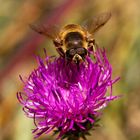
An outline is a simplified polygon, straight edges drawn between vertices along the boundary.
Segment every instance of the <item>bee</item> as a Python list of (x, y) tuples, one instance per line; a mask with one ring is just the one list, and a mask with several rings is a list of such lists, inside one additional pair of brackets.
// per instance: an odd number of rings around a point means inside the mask
[(81, 25), (73, 24), (69, 24), (65, 26), (61, 29), (54, 25), (48, 26), (41, 26), (31, 25), (31, 28), (37, 32), (48, 37), (52, 39), (55, 47), (61, 57), (63, 57), (69, 62), (73, 62), (79, 65), (79, 63), (83, 62), (88, 54), (92, 51), (96, 44), (95, 42), (94, 35), (104, 24), (106, 24), (109, 19), (110, 19), (111, 15), (110, 13), (103, 13), (97, 16), (92, 19), (86, 21)]

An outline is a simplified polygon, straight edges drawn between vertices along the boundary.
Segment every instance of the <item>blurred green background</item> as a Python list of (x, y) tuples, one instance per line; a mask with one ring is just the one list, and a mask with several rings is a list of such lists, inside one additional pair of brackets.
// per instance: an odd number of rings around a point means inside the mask
[[(112, 15), (111, 20), (94, 36), (100, 47), (105, 47), (107, 51), (107, 55), (113, 67), (113, 77), (121, 76), (121, 80), (113, 86), (113, 94), (116, 95), (123, 94), (122, 98), (111, 103), (105, 110), (101, 120), (102, 125), (103, 126), (92, 132), (92, 136), (88, 137), (88, 140), (140, 140), (140, 8), (139, 10), (140, 0), (97, 0), (25, 0), (0, 0), (0, 140), (32, 140), (33, 137), (31, 133), (31, 129), (34, 128), (32, 119), (28, 119), (24, 114), (17, 100), (16, 95), (17, 91), (22, 90), (22, 84), (18, 76), (20, 73), (23, 77), (28, 75), (37, 65), (35, 58), (35, 55), (39, 55), (43, 56), (43, 48), (46, 48), (48, 55), (58, 55), (51, 41), (29, 29), (29, 24), (37, 23), (50, 24), (59, 24), (63, 26), (70, 23), (75, 23), (80, 24), (85, 20), (106, 11), (111, 11)], [(50, 135), (44, 135), (38, 139), (40, 140), (51, 140), (55, 139)]]

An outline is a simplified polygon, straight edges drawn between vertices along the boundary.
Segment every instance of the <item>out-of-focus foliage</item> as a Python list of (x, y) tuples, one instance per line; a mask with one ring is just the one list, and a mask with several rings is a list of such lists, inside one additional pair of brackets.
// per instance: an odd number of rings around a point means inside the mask
[[(80, 24), (85, 20), (105, 11), (111, 11), (112, 17), (110, 21), (95, 35), (96, 41), (102, 47), (106, 48), (108, 57), (113, 67), (114, 77), (118, 76), (122, 77), (113, 90), (116, 95), (120, 94), (124, 95), (121, 99), (109, 105), (102, 117), (101, 122), (103, 126), (94, 131), (88, 140), (98, 139), (99, 140), (140, 140), (140, 72), (140, 26), (140, 12), (139, 8), (140, 2), (139, 0), (105, 0), (101, 1), (97, 0), (63, 0), (59, 1), (55, 0), (50, 1), (48, 0), (8, 0), (4, 1), (0, 0), (0, 5), (0, 140), (31, 140), (32, 138), (31, 130), (33, 127), (33, 123), (31, 119), (26, 118), (16, 98), (16, 92), (21, 90), (22, 84), (19, 79), (18, 75), (26, 76), (36, 67), (35, 54), (39, 54), (43, 56), (43, 48), (46, 48), (48, 55), (57, 55), (54, 47), (50, 40), (38, 35), (29, 28), (29, 24), (42, 22), (43, 23), (49, 23), (54, 24), (59, 22), (62, 26), (69, 23), (75, 23)], [(42, 136), (40, 140), (48, 139), (53, 140), (52, 135), (48, 136)]]

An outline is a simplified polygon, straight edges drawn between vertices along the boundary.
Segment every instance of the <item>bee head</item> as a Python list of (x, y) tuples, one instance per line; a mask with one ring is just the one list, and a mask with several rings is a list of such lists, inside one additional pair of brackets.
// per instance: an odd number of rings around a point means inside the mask
[(74, 61), (76, 63), (80, 62), (84, 60), (86, 55), (87, 55), (87, 50), (85, 48), (81, 47), (77, 48), (72, 48), (66, 51), (66, 59), (70, 61)]

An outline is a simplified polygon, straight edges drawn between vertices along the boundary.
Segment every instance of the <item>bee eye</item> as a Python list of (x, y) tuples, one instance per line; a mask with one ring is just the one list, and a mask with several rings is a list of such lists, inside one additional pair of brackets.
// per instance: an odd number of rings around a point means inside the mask
[(79, 55), (83, 55), (88, 53), (87, 52), (85, 48), (77, 48), (77, 51), (76, 51)]
[(76, 52), (75, 49), (70, 49), (69, 52), (70, 55), (73, 56), (77, 53)]
[(76, 54), (76, 50), (74, 49), (70, 49), (66, 51), (66, 55), (67, 59), (72, 59), (72, 57)]

